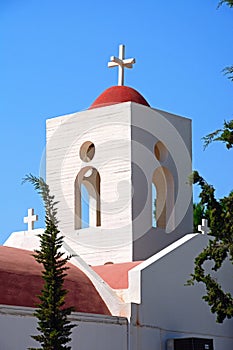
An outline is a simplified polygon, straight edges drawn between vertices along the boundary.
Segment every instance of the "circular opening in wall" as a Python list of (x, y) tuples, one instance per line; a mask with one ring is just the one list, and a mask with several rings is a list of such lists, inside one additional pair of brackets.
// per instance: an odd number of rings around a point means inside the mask
[(95, 152), (95, 148), (94, 144), (90, 141), (85, 141), (80, 148), (80, 157), (82, 161), (88, 162), (92, 160), (94, 156)]
[(156, 157), (158, 161), (162, 162), (166, 160), (168, 155), (168, 153), (167, 149), (161, 141), (159, 141), (155, 144), (154, 148), (154, 152), (155, 156)]

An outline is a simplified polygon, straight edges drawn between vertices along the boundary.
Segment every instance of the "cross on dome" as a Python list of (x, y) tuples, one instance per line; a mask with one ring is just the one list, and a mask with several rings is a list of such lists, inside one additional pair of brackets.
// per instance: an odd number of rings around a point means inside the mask
[(38, 215), (36, 215), (34, 214), (34, 210), (35, 209), (32, 208), (28, 209), (28, 216), (26, 217), (24, 217), (24, 223), (28, 224), (28, 231), (30, 231), (34, 229), (34, 222), (37, 221), (38, 221)]
[(135, 58), (133, 58), (125, 59), (125, 46), (123, 45), (119, 45), (119, 57), (111, 56), (110, 58), (110, 62), (108, 62), (108, 67), (110, 68), (118, 66), (118, 85), (120, 86), (124, 85), (124, 68), (133, 68), (133, 64), (137, 62), (136, 61)]
[(198, 231), (201, 231), (202, 234), (208, 234), (210, 232), (210, 228), (208, 226), (208, 220), (206, 219), (202, 219), (202, 225), (198, 225)]

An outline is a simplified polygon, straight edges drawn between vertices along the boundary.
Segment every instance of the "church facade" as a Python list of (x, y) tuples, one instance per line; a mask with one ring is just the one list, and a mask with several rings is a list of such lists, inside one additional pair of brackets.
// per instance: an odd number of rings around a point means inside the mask
[[(120, 46), (119, 58), (112, 56), (109, 66), (119, 66), (119, 85), (107, 89), (94, 101), (88, 110), (47, 120), (46, 127), (46, 180), (58, 204), (59, 229), (64, 238), (63, 251), (73, 255), (65, 286), (69, 291), (66, 304), (75, 306), (76, 311), (71, 318), (76, 325), (72, 335), (72, 349), (86, 350), (94, 349), (161, 350), (184, 349), (182, 343), (186, 342), (185, 349), (198, 349), (233, 350), (232, 320), (227, 320), (223, 325), (217, 324), (207, 305), (202, 299), (205, 291), (201, 285), (190, 287), (184, 286), (193, 268), (194, 259), (207, 243), (209, 235), (193, 233), (192, 210), (192, 189), (188, 180), (192, 170), (192, 142), (191, 121), (186, 118), (153, 108), (139, 92), (130, 87), (124, 86), (124, 68), (132, 68), (135, 59), (124, 59), (124, 47)], [(0, 348), (5, 350), (20, 349), (36, 345), (29, 336), (36, 333), (36, 321), (33, 315), (35, 299), (41, 288), (40, 268), (30, 253), (39, 246), (38, 234), (43, 233), (43, 229), (34, 229), (32, 222), (37, 219), (31, 209), (27, 218), (28, 231), (14, 232), (0, 249), (0, 271), (1, 277), (0, 323), (1, 327)], [(220, 277), (225, 287), (232, 291), (230, 270), (226, 263)], [(10, 323), (14, 329), (14, 335), (6, 331)]]

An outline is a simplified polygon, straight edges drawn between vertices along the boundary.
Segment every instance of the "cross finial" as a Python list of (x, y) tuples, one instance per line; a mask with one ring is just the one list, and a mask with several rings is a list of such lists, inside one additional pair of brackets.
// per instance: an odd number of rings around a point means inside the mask
[(29, 210), (28, 208), (28, 216), (26, 217), (24, 217), (24, 223), (27, 223), (28, 225), (28, 231), (33, 230), (34, 228), (34, 222), (37, 221), (38, 221), (38, 215), (34, 215), (34, 209), (30, 208)]
[(202, 219), (202, 225), (198, 225), (198, 231), (201, 231), (202, 234), (208, 234), (210, 232), (210, 228), (208, 226), (208, 220), (206, 219)]
[(118, 66), (118, 84), (119, 86), (124, 85), (124, 68), (132, 68), (134, 63), (137, 61), (133, 58), (125, 59), (125, 46), (123, 45), (119, 45), (119, 57), (111, 56), (110, 58), (110, 62), (108, 62), (108, 67), (110, 68)]

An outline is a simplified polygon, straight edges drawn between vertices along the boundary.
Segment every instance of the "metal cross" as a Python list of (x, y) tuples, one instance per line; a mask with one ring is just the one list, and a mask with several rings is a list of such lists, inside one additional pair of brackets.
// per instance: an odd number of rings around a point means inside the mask
[(124, 68), (133, 68), (133, 64), (137, 61), (133, 58), (126, 59), (124, 58), (125, 54), (125, 46), (123, 45), (119, 45), (119, 57), (111, 56), (110, 58), (110, 62), (108, 62), (108, 67), (110, 68), (118, 66), (118, 84), (119, 86), (124, 85)]
[(201, 231), (202, 234), (208, 234), (210, 232), (210, 228), (208, 226), (208, 220), (206, 219), (202, 219), (202, 225), (198, 225), (198, 231)]
[(29, 210), (28, 208), (28, 216), (26, 217), (24, 217), (24, 223), (27, 223), (28, 225), (28, 231), (33, 230), (34, 228), (34, 222), (37, 221), (38, 221), (38, 215), (34, 215), (34, 209), (30, 208)]

